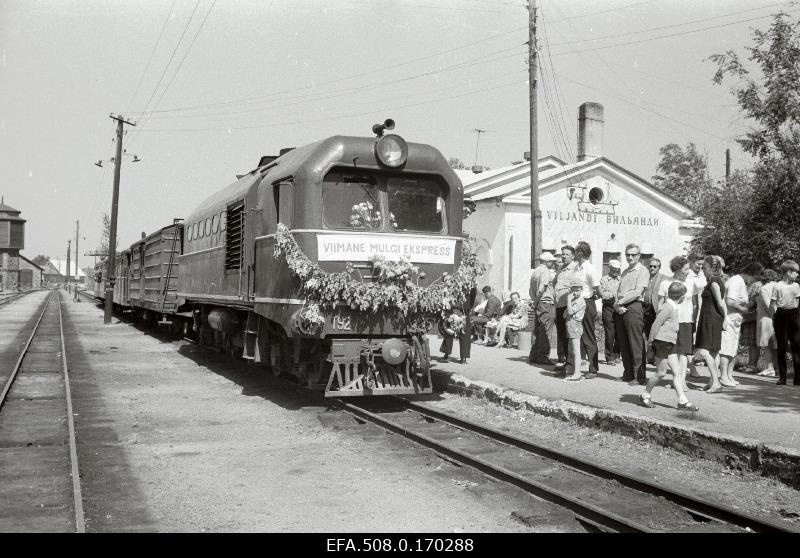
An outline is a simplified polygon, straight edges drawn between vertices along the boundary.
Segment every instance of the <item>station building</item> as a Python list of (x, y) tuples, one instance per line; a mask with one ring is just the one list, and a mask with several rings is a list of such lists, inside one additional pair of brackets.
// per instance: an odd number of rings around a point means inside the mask
[[(566, 162), (552, 155), (538, 158), (539, 195), (542, 218), (542, 250), (556, 253), (566, 244), (574, 246), (579, 240), (587, 241), (592, 247), (592, 264), (605, 275), (610, 259), (620, 260), (625, 268), (623, 252), (627, 244), (632, 242), (641, 245), (643, 266), (653, 256), (662, 261), (662, 273), (670, 274), (668, 265), (671, 258), (688, 252), (690, 242), (700, 226), (687, 206), (656, 188), (650, 182), (628, 170), (621, 164), (604, 157), (602, 152), (604, 120), (603, 106), (596, 103), (585, 103), (579, 107), (577, 161)], [(465, 232), (476, 239), (478, 256), (487, 267), (487, 272), (480, 282), (500, 291), (519, 291), (523, 298), (527, 298), (531, 268), (530, 254), (531, 246), (530, 161), (525, 160), (509, 166), (478, 173), (466, 170), (456, 171), (464, 184), (464, 195), (475, 202), (476, 210), (464, 223)]]

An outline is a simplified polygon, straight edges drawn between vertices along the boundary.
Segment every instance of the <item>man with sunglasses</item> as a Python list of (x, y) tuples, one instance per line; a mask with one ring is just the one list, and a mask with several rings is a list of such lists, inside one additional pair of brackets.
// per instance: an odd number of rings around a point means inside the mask
[[(655, 320), (659, 307), (659, 295), (661, 284), (671, 278), (664, 274), (660, 273), (661, 265), (661, 261), (656, 258), (651, 258), (647, 266), (649, 271), (650, 277), (646, 294), (642, 304), (643, 308), (644, 326), (644, 334), (645, 338), (649, 338), (652, 326)], [(654, 364), (654, 357), (648, 359), (649, 364)], [(649, 355), (652, 352), (648, 351)]]
[(626, 381), (631, 385), (639, 384), (644, 385), (646, 381), (644, 354), (645, 345), (643, 309), (642, 305), (650, 280), (650, 275), (647, 269), (639, 263), (641, 248), (636, 244), (627, 244), (625, 251), (625, 256), (628, 266), (620, 275), (620, 281), (614, 305), (616, 334), (622, 355), (624, 370), (622, 381)]

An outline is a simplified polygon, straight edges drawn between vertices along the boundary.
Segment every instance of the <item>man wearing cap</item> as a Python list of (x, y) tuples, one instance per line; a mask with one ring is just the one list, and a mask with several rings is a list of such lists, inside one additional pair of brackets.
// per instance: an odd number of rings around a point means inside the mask
[(530, 281), (529, 296), (535, 311), (536, 321), (534, 325), (535, 340), (532, 345), (528, 360), (529, 364), (539, 364), (550, 365), (555, 364), (549, 359), (550, 349), (549, 336), (554, 324), (555, 314), (555, 296), (553, 282), (555, 276), (554, 267), (556, 259), (551, 252), (542, 252), (539, 258), (540, 264), (533, 270)]
[[(650, 332), (659, 308), (659, 293), (661, 289), (661, 284), (671, 278), (660, 272), (662, 264), (658, 258), (650, 258), (649, 262), (647, 266), (650, 276), (648, 287), (642, 302), (644, 326), (644, 335), (646, 339), (650, 337)], [(650, 355), (647, 360), (650, 364), (654, 364), (654, 357), (651, 350), (646, 352)]]
[(557, 351), (558, 361), (556, 365), (556, 369), (563, 369), (566, 365), (568, 346), (568, 342), (565, 313), (567, 305), (567, 300), (571, 289), (570, 284), (576, 263), (574, 261), (575, 248), (570, 245), (564, 245), (561, 250), (562, 260), (561, 267), (554, 280), (554, 289), (556, 301), (556, 315), (555, 324), (557, 336)]
[(609, 268), (608, 273), (600, 279), (600, 291), (602, 299), (602, 319), (605, 336), (605, 354), (606, 364), (611, 366), (615, 365), (619, 357), (619, 344), (615, 336), (614, 313), (614, 305), (620, 282), (619, 277), (621, 269), (621, 265), (620, 260), (609, 260)]

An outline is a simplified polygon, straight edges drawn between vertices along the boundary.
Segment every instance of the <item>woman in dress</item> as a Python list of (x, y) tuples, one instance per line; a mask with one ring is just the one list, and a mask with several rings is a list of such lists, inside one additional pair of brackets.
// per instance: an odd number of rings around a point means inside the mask
[(722, 260), (717, 256), (707, 255), (703, 263), (703, 272), (708, 282), (701, 294), (702, 303), (699, 315), (695, 343), (698, 353), (704, 360), (711, 375), (710, 382), (703, 388), (709, 393), (716, 393), (722, 390), (719, 370), (717, 366), (716, 358), (721, 347), (721, 341), (723, 326), (727, 312), (724, 300), (725, 287), (721, 277), (722, 273)]
[(511, 303), (514, 305), (509, 314), (503, 315), (500, 319), (497, 329), (496, 338), (497, 342), (496, 349), (505, 346), (505, 336), (507, 328), (511, 327), (518, 330), (524, 329), (528, 324), (528, 315), (529, 309), (527, 304), (522, 301), (518, 292), (513, 292), (511, 295)]

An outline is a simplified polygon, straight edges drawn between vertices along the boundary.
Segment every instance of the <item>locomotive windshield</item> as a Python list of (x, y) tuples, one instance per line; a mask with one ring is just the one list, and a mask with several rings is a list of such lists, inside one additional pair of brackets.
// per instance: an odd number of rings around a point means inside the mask
[(365, 173), (359, 174), (343, 171), (333, 171), (326, 176), (322, 184), (323, 206), (323, 223), (327, 228), (358, 230), (384, 230), (388, 231), (442, 233), (445, 221), (444, 215), (445, 205), (442, 186), (430, 177), (384, 176)]
[(380, 197), (377, 178), (366, 175), (346, 175), (342, 173), (330, 173), (323, 182), (323, 221), (330, 228), (347, 228), (361, 230), (374, 230), (382, 228), (382, 219), (380, 207)]
[(387, 182), (388, 208), (390, 213), (390, 225), (393, 230), (402, 231), (429, 232), (441, 232), (444, 224), (443, 216), (444, 204), (441, 194), (441, 188), (431, 180), (417, 178), (397, 177), (388, 177)]

